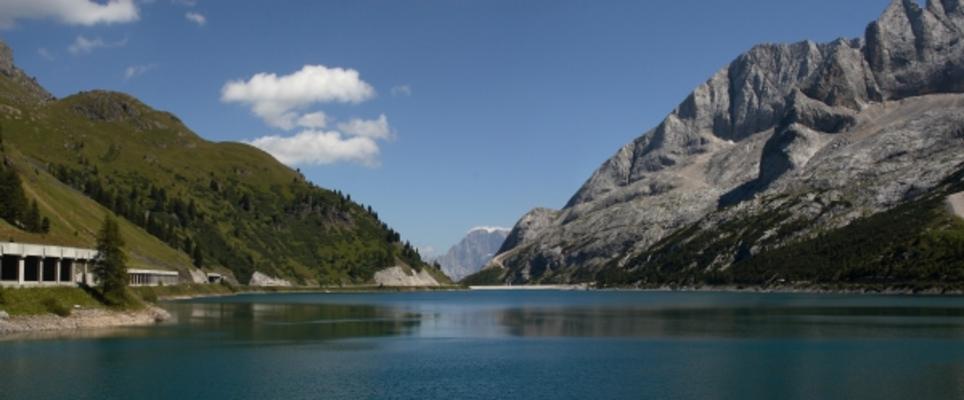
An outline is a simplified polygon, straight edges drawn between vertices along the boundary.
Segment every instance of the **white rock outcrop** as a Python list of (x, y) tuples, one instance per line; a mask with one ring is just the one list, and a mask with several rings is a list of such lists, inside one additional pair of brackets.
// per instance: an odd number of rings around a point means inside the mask
[(374, 278), (375, 283), (379, 285), (391, 287), (436, 287), (441, 285), (428, 271), (424, 269), (419, 272), (416, 272), (411, 270), (407, 271), (400, 266), (394, 266), (382, 270), (375, 273)]
[(287, 280), (280, 278), (276, 278), (265, 274), (258, 271), (256, 271), (252, 276), (249, 282), (249, 286), (258, 287), (289, 287), (293, 286), (291, 282)]
[(947, 198), (947, 203), (950, 211), (959, 217), (964, 219), (964, 192), (960, 192), (952, 195)]

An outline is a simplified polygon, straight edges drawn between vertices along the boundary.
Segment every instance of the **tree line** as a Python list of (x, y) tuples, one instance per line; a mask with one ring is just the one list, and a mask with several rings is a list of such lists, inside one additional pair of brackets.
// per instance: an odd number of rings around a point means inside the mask
[(36, 200), (28, 200), (23, 188), (21, 178), (13, 164), (7, 158), (3, 147), (2, 126), (0, 126), (0, 157), (2, 161), (0, 165), (0, 217), (12, 225), (22, 230), (35, 233), (48, 233), (50, 229), (50, 222), (49, 218), (41, 214)]

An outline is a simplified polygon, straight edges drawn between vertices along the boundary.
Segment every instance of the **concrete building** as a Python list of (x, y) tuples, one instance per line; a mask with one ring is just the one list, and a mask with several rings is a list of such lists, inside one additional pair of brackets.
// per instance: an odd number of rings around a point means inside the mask
[[(0, 243), (0, 286), (30, 287), (43, 286), (73, 286), (83, 283), (90, 285), (96, 284), (91, 269), (97, 254), (97, 250), (68, 247), (15, 243)], [(173, 271), (138, 269), (128, 269), (130, 286), (148, 286), (175, 285), (180, 283), (179, 273)]]
[(56, 246), (39, 245), (16, 243), (0, 243), (0, 286), (69, 286), (84, 282), (91, 282), (89, 268), (98, 253), (94, 250)]
[(207, 273), (207, 282), (210, 284), (216, 284), (223, 283), (224, 281), (224, 277), (222, 274), (216, 273)]
[(129, 286), (166, 286), (177, 285), (180, 281), (178, 272), (172, 271), (137, 269), (128, 269), (128, 273), (130, 278)]

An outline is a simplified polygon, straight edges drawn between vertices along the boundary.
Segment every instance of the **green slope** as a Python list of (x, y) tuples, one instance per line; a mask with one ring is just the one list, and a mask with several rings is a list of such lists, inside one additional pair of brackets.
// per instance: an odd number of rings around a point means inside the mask
[(376, 270), (399, 264), (416, 269), (435, 268), (424, 263), (417, 252), (381, 221), (373, 211), (350, 200), (350, 196), (317, 187), (302, 176), (256, 148), (238, 143), (214, 143), (203, 140), (169, 113), (157, 111), (126, 94), (99, 91), (85, 92), (56, 101), (36, 101), (20, 83), (0, 74), (0, 117), (6, 162), (20, 174), (27, 197), (37, 201), (42, 214), (52, 220), (49, 234), (30, 234), (6, 223), (0, 223), (0, 239), (91, 247), (103, 215), (110, 210), (125, 218), (122, 227), (134, 265), (185, 270), (197, 265), (229, 271), (245, 283), (255, 270), (306, 284), (368, 283)]

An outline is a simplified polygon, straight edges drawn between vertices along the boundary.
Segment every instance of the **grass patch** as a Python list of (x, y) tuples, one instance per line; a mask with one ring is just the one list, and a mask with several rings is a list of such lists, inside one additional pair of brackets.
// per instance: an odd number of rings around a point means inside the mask
[(168, 298), (187, 296), (212, 295), (220, 295), (236, 293), (239, 290), (235, 287), (227, 284), (183, 284), (181, 285), (146, 287), (133, 287), (129, 289), (132, 293), (144, 301), (152, 303)]
[(1, 308), (12, 316), (38, 315), (51, 313), (62, 316), (69, 315), (75, 304), (83, 308), (105, 308), (103, 304), (83, 289), (72, 287), (52, 287), (50, 288), (7, 288), (2, 290), (3, 299)]
[(50, 313), (57, 315), (61, 317), (66, 317), (70, 316), (71, 312), (70, 306), (64, 305), (61, 301), (57, 299), (52, 297), (48, 297), (41, 301), (44, 308)]

